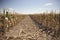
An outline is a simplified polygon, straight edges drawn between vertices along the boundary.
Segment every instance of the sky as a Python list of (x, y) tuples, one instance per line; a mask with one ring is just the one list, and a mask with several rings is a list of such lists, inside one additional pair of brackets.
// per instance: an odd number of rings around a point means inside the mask
[(56, 10), (60, 10), (60, 0), (0, 0), (0, 10), (4, 8), (8, 8), (12, 10), (14, 10), (21, 13), (28, 13), (26, 14), (31, 13), (37, 13), (47, 11)]

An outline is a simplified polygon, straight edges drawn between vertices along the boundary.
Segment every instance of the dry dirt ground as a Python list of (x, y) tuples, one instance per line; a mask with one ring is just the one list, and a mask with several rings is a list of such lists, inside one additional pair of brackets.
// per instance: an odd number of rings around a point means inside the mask
[(1, 40), (59, 40), (55, 38), (54, 38), (49, 35), (48, 36), (45, 32), (41, 32), (41, 28), (40, 30), (35, 23), (30, 17), (31, 16), (26, 16), (24, 19), (15, 26), (10, 30), (8, 31), (10, 32), (6, 32), (5, 37), (1, 38), (0, 39)]

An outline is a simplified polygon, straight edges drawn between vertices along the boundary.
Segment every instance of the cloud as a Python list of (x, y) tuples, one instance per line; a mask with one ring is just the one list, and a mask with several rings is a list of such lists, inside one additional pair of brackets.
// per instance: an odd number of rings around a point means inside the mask
[(15, 10), (12, 8), (8, 8), (8, 10)]
[(54, 4), (52, 3), (46, 3), (45, 6), (52, 6)]

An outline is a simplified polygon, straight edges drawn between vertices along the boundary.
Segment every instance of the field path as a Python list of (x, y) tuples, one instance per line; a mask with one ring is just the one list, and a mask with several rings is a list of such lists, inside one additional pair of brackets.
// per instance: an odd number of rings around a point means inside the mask
[(30, 34), (31, 36), (35, 34), (33, 33), (36, 33), (38, 29), (35, 24), (29, 16), (27, 16), (20, 22), (18, 22), (20, 23), (15, 26), (14, 27), (12, 30), (8, 30), (10, 31), (6, 33), (6, 36), (15, 36), (13, 37), (22, 36), (26, 36)]

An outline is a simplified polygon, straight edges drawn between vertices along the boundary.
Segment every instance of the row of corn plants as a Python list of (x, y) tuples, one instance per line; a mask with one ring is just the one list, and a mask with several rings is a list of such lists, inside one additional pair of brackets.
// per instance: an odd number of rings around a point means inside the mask
[[(3, 29), (3, 31), (4, 33), (10, 31), (8, 30), (18, 24), (18, 22), (22, 20), (25, 16), (24, 16), (17, 14), (9, 14), (7, 11), (6, 14), (4, 13), (0, 15), (0, 24), (1, 24), (3, 25), (0, 25), (0, 29)], [(2, 27), (2, 28), (1, 28), (1, 27)]]
[(45, 14), (41, 14), (37, 15), (39, 14), (35, 15), (30, 15), (33, 19), (40, 23), (42, 23), (42, 25), (44, 25), (48, 27), (56, 30), (57, 35), (60, 35), (60, 30), (59, 32), (60, 28), (60, 14), (56, 14), (52, 13), (48, 14), (49, 13)]
[[(2, 29), (2, 30), (4, 33), (9, 31), (9, 29), (13, 27), (19, 23), (23, 18), (24, 20), (25, 15), (21, 15), (16, 13), (15, 14), (11, 14), (8, 12), (1, 14), (0, 17), (0, 29)], [(1, 26), (1, 24), (2, 24), (2, 25)], [(3, 28), (1, 28), (1, 27), (2, 27)]]
[(0, 18), (0, 23), (2, 23), (1, 27), (3, 27), (2, 30), (3, 28), (4, 32), (8, 31), (10, 27), (12, 27), (16, 24), (16, 20), (14, 16), (15, 15), (10, 14), (9, 15), (7, 11), (6, 14), (2, 14), (2, 16)]

